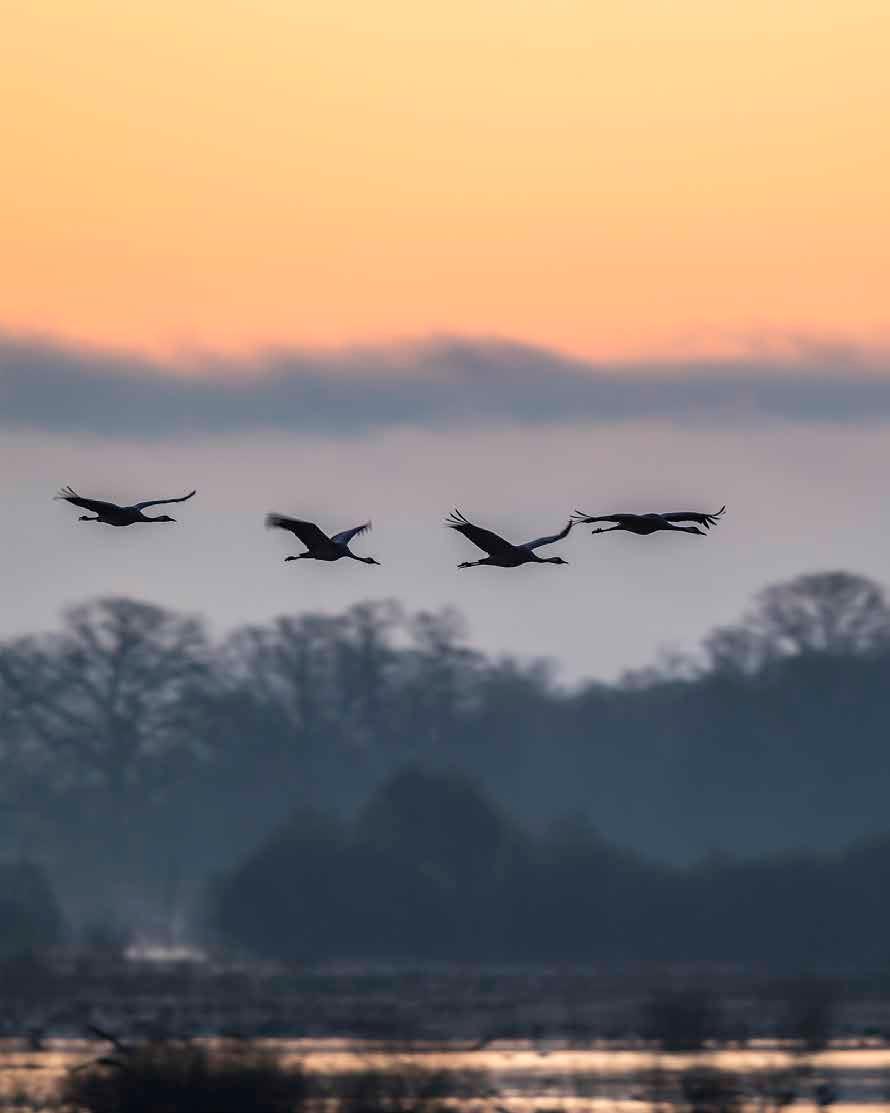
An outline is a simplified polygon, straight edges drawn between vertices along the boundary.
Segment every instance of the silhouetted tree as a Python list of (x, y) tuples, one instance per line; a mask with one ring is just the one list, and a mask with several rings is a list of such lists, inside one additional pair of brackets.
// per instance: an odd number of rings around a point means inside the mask
[(14, 754), (18, 766), (31, 772), (23, 802), (32, 824), (30, 840), (59, 862), (58, 878), (70, 894), (77, 885), (71, 866), (80, 857), (88, 893), (97, 894), (105, 883), (121, 884), (130, 892), (159, 883), (169, 861), (187, 857), (183, 824), (169, 822), (178, 814), (168, 810), (174, 792), (185, 779), (194, 782), (210, 753), (213, 675), (210, 649), (200, 622), (145, 603), (109, 597), (68, 611), (61, 633), (16, 641), (0, 650), (0, 676), (7, 719), (12, 725), (7, 737), (7, 759)]
[[(844, 900), (856, 900), (878, 924), (887, 913), (881, 888), (864, 884), (885, 857), (875, 838), (885, 829), (890, 770), (883, 759), (890, 718), (885, 692), (890, 668), (889, 609), (881, 587), (861, 577), (833, 572), (807, 575), (766, 589), (741, 622), (712, 632), (698, 658), (673, 655), (610, 684), (594, 681), (566, 689), (547, 662), (492, 658), (471, 647), (461, 617), (452, 611), (409, 613), (392, 601), (364, 603), (336, 615), (303, 614), (243, 628), (212, 645), (198, 620), (133, 600), (101, 599), (69, 612), (59, 633), (0, 642), (0, 842), (16, 853), (41, 857), (65, 901), (80, 898), (88, 921), (118, 881), (168, 908), (207, 878), (244, 860), (301, 809), (330, 811), (350, 834), (336, 856), (357, 891), (373, 884), (404, 892), (411, 877), (441, 940), (460, 937), (477, 913), (490, 939), (506, 935), (515, 954), (534, 952), (559, 921), (564, 952), (605, 954), (645, 943), (635, 893), (645, 888), (652, 909), (665, 909), (665, 949), (676, 955), (737, 935), (728, 908), (747, 928), (745, 947), (750, 955), (806, 950), (813, 963), (832, 951)], [(461, 841), (434, 849), (402, 795), (387, 822), (405, 824), (434, 865), (424, 873), (415, 857), (399, 866), (394, 847), (372, 858), (385, 826), (372, 794), (393, 791), (394, 776), (410, 763), (418, 792), (430, 791), (429, 815), (474, 814), (469, 797), (476, 792), (508, 849), (496, 870), (484, 853), (456, 860)], [(822, 853), (853, 843), (845, 855), (847, 896)], [(473, 896), (458, 925), (447, 894), (452, 883)], [(858, 954), (883, 955), (879, 936), (864, 932)], [(376, 841), (353, 835), (357, 815), (374, 826)], [(391, 947), (397, 929), (380, 918), (380, 948)], [(752, 915), (753, 905), (777, 910), (773, 920)], [(677, 874), (657, 863), (699, 863)], [(681, 906), (689, 913), (682, 930), (673, 910)], [(784, 858), (751, 861), (780, 849)]]
[(213, 920), (225, 939), (251, 951), (290, 959), (309, 960), (345, 951), (356, 910), (350, 894), (355, 877), (348, 868), (346, 834), (336, 820), (314, 809), (299, 809), (273, 838), (266, 840), (216, 891)]
[(720, 628), (706, 640), (705, 646), (713, 666), (749, 674), (771, 660), (785, 656), (816, 653), (855, 656), (890, 647), (890, 608), (883, 587), (865, 577), (837, 571), (802, 575), (787, 582), (769, 586), (759, 593), (754, 606), (740, 626)]
[(163, 790), (183, 751), (194, 751), (201, 731), (195, 729), (209, 675), (209, 648), (201, 623), (144, 603), (110, 598), (68, 610), (62, 633), (16, 643), (0, 656), (0, 672), (19, 740), (48, 751), (57, 774), (104, 788), (112, 796), (123, 800), (132, 785), (138, 784), (140, 792)]

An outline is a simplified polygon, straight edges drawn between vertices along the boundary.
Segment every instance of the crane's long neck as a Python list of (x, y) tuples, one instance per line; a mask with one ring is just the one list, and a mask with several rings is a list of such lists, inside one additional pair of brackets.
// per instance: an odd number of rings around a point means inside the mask
[(358, 556), (348, 549), (346, 549), (345, 555), (352, 559), (366, 564), (373, 565), (380, 564), (375, 558)]

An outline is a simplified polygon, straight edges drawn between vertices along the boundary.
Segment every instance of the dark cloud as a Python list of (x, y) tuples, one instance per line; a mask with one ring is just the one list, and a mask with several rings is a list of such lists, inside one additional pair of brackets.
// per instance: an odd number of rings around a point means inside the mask
[(145, 436), (256, 430), (349, 434), (396, 426), (436, 427), (525, 423), (615, 422), (653, 418), (681, 422), (730, 422), (771, 419), (799, 422), (852, 422), (890, 418), (890, 379), (849, 352), (806, 351), (788, 360), (761, 359), (685, 363), (590, 364), (541, 349), (501, 342), (443, 339), (419, 345), (354, 349), (335, 354), (294, 351), (273, 352), (239, 360), (207, 357), (198, 375), (184, 376), (162, 361), (0, 335), (0, 425), (7, 428)]

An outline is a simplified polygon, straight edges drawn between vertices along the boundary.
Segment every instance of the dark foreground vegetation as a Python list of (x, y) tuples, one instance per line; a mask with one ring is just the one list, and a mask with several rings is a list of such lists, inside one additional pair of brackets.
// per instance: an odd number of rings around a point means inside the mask
[[(95, 1113), (320, 1113), (443, 1113), (448, 1109), (483, 1110), (500, 1095), (487, 1071), (434, 1070), (396, 1059), (383, 1066), (345, 1075), (311, 1076), (298, 1065), (287, 1065), (268, 1051), (252, 1049), (215, 1049), (179, 1044), (154, 1044), (132, 1054), (126, 1067), (96, 1067), (80, 1075), (69, 1075), (60, 1095), (63, 1107)], [(700, 1113), (730, 1113), (755, 1100), (762, 1111), (782, 1109), (798, 1097), (818, 1100), (820, 1092), (834, 1098), (835, 1089), (803, 1063), (749, 1079), (701, 1064), (678, 1070), (655, 1068), (612, 1083), (576, 1071), (544, 1083), (549, 1101), (627, 1095), (656, 1107)], [(540, 1085), (527, 1084), (519, 1089), (528, 1097), (540, 1097)]]
[(94, 1113), (245, 1113), (294, 1113), (305, 1106), (308, 1087), (302, 1070), (283, 1067), (272, 1053), (249, 1047), (230, 1047), (214, 1050), (187, 1043), (156, 1042), (79, 1072), (70, 1073), (62, 1088), (62, 1103)]
[(537, 837), (504, 814), (470, 782), (462, 778), (407, 770), (386, 781), (351, 823), (314, 811), (301, 811), (218, 886), (213, 918), (224, 940), (258, 956), (303, 961), (340, 959), (443, 960), (478, 962), (723, 962), (767, 965), (787, 970), (890, 969), (890, 836), (864, 841), (840, 853), (782, 855), (747, 861), (713, 859), (691, 867), (669, 867), (611, 845), (583, 817), (562, 820)]
[(814, 1056), (780, 1053), (768, 1063), (732, 1071), (716, 1066), (709, 1052), (681, 1058), (660, 1052), (648, 1060), (639, 1056), (629, 1068), (584, 1069), (582, 1059), (547, 1070), (504, 1068), (504, 1059), (496, 1069), (434, 1066), (421, 1056), (392, 1055), (339, 1072), (308, 1068), (299, 1056), (259, 1044), (231, 1045), (158, 1040), (72, 1068), (53, 1086), (44, 1085), (41, 1093), (21, 1087), (0, 1103), (0, 1110), (39, 1110), (58, 1113), (443, 1113), (447, 1110), (469, 1111), (526, 1109), (529, 1102), (557, 1113), (568, 1107), (590, 1109), (595, 1101), (614, 1103), (631, 1100), (657, 1110), (720, 1113), (753, 1108), (772, 1113), (800, 1101), (826, 1109), (841, 1100), (878, 1103), (887, 1096), (887, 1078), (873, 1072), (828, 1072)]
[(442, 1113), (458, 1101), (467, 1109), (497, 1094), (486, 1071), (430, 1069), (395, 1059), (379, 1067), (343, 1074), (310, 1074), (297, 1062), (288, 1062), (268, 1048), (227, 1046), (209, 1048), (198, 1044), (157, 1042), (138, 1049), (118, 1066), (97, 1065), (80, 1074), (70, 1074), (60, 1092), (63, 1104), (94, 1113), (226, 1113), (331, 1113)]
[(53, 943), (63, 929), (47, 877), (68, 920), (68, 937), (110, 941), (196, 930), (198, 923), (246, 953), (290, 959), (354, 958), (535, 960), (724, 959), (773, 962), (796, 968), (853, 964), (877, 968), (887, 962), (890, 766), (885, 757), (890, 718), (890, 606), (879, 584), (841, 572), (805, 576), (765, 590), (739, 624), (712, 632), (696, 655), (669, 658), (618, 683), (561, 688), (547, 664), (489, 658), (472, 648), (455, 613), (407, 615), (396, 603), (366, 603), (338, 616), (304, 615), (243, 629), (213, 643), (201, 621), (129, 599), (103, 599), (71, 610), (59, 631), (0, 644), (0, 843), (9, 861), (38, 861), (4, 889), (0, 952)]
[[(890, 1034), (890, 986), (863, 980), (753, 978), (716, 970), (620, 975), (545, 972), (516, 974), (302, 974), (295, 970), (156, 970), (129, 962), (119, 968), (65, 969), (46, 969), (42, 992), (46, 1010), (55, 991), (57, 1012), (44, 1031), (29, 1030), (0, 1045), (0, 1108), (93, 1113), (443, 1113), (447, 1109), (468, 1111), (579, 1108), (631, 1099), (664, 1110), (779, 1110), (798, 1099), (826, 1106), (841, 1100), (878, 1104), (888, 1098), (888, 1073), (856, 1057), (856, 1048), (887, 1048)], [(854, 1053), (832, 1066), (821, 1054), (836, 1041)], [(39, 1013), (40, 995), (34, 989), (23, 1013), (32, 1021)], [(58, 1035), (91, 1035), (91, 1043), (53, 1043)], [(114, 1025), (104, 1029), (88, 1021), (89, 1015), (115, 1016)], [(208, 1032), (213, 1023), (231, 1028), (240, 1019), (240, 1035)]]

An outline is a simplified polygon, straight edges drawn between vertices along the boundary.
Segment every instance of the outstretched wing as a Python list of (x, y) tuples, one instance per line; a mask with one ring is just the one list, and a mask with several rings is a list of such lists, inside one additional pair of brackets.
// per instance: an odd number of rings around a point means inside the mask
[(512, 551), (514, 546), (493, 532), (478, 526), (467, 521), (460, 511), (456, 509), (448, 517), (445, 524), (461, 533), (474, 544), (490, 556)]
[(61, 489), (59, 493), (55, 498), (63, 500), (82, 508), (98, 513), (111, 510), (115, 511), (121, 509), (118, 505), (110, 502), (86, 498), (79, 496), (70, 486)]
[(562, 531), (554, 535), (549, 536), (536, 539), (517, 546), (519, 548), (532, 551), (538, 548), (563, 539), (568, 535), (575, 522), (570, 519)]
[(173, 503), (178, 503), (186, 501), (196, 494), (196, 490), (191, 491), (188, 495), (177, 498), (144, 501), (134, 504), (132, 508), (136, 510), (142, 510), (152, 506)]
[(620, 513), (595, 516), (588, 515), (584, 512), (576, 510), (571, 519), (573, 524), (584, 524), (600, 522), (614, 522), (618, 524), (625, 524), (633, 522), (645, 516), (631, 513)]
[(674, 512), (661, 514), (660, 517), (670, 522), (692, 522), (709, 527), (715, 524), (724, 513), (726, 508), (724, 504), (716, 513), (692, 512)]
[(356, 536), (363, 534), (371, 529), (371, 521), (368, 521), (354, 528), (337, 533), (330, 538), (335, 544), (346, 545)]
[(310, 550), (319, 546), (328, 544), (330, 539), (315, 523), (297, 519), (274, 513), (268, 513), (264, 522), (268, 528), (278, 528), (286, 530), (292, 533)]

